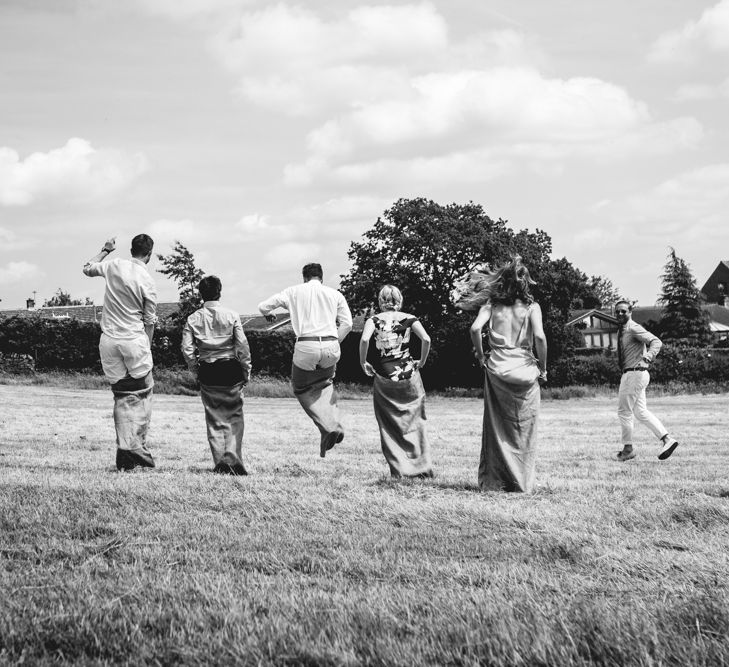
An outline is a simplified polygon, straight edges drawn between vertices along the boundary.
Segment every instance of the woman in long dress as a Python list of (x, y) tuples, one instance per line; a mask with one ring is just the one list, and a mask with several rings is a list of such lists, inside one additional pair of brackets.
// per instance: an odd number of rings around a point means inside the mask
[[(430, 338), (418, 318), (401, 311), (403, 298), (399, 289), (391, 285), (386, 285), (381, 289), (378, 299), (381, 312), (366, 321), (360, 343), (360, 363), (366, 375), (374, 377), (373, 392), (374, 411), (379, 427), (382, 450), (389, 466), (392, 477), (433, 477), (432, 466), (426, 428), (425, 393), (419, 370), (426, 362), (430, 347)], [(421, 341), (421, 353), (419, 361), (411, 357), (409, 346), (411, 330)], [(371, 365), (367, 360), (370, 341), (373, 337), (378, 354)]]
[[(487, 277), (484, 283), (488, 300), (480, 306), (478, 314), (470, 330), (478, 361), (485, 369), (483, 436), (478, 478), (481, 490), (499, 490), (529, 492), (533, 490), (540, 395), (539, 380), (546, 381), (547, 344), (543, 329), (541, 309), (530, 293), (531, 279), (527, 267), (517, 258)], [(488, 357), (483, 353), (482, 330), (487, 324), (490, 349)]]

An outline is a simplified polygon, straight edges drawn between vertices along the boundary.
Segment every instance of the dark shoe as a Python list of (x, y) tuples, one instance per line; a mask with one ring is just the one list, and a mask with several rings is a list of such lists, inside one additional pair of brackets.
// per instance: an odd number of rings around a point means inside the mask
[(679, 444), (677, 440), (669, 436), (664, 439), (663, 446), (658, 456), (659, 460), (664, 460), (669, 458)]
[(222, 474), (227, 474), (239, 476), (243, 476), (248, 474), (241, 460), (234, 454), (230, 452), (227, 452), (222, 455), (220, 462), (214, 467), (214, 472)]
[(151, 455), (142, 452), (127, 450), (117, 449), (116, 458), (116, 466), (118, 471), (128, 471), (138, 467), (155, 468), (155, 463)]
[(331, 450), (335, 445), (342, 442), (345, 435), (343, 431), (334, 431), (321, 437), (320, 450), (320, 457), (324, 458), (327, 451)]
[(636, 455), (632, 447), (630, 448), (624, 447), (619, 453), (618, 451), (617, 457), (619, 461), (627, 461), (636, 457)]

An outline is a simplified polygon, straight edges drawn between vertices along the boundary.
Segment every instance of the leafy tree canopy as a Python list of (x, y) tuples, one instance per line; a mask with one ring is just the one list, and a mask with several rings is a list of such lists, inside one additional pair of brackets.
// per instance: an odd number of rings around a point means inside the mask
[(354, 309), (363, 312), (376, 305), (378, 290), (385, 283), (397, 285), (403, 292), (406, 310), (417, 314), (442, 333), (443, 340), (453, 334), (454, 321), (472, 316), (458, 314), (449, 297), (454, 281), (467, 272), (482, 264), (494, 267), (519, 254), (537, 282), (533, 291), (543, 310), (547, 334), (550, 339), (550, 356), (559, 356), (572, 342), (564, 327), (571, 309), (598, 307), (601, 299), (586, 275), (565, 259), (551, 260), (552, 240), (545, 231), (512, 230), (502, 218), (494, 221), (476, 203), (441, 205), (429, 199), (398, 199), (360, 240), (352, 243), (348, 252), (352, 268), (342, 278), (341, 289)]
[(659, 300), (663, 307), (660, 321), (657, 326), (658, 335), (666, 341), (681, 341), (693, 344), (704, 344), (710, 340), (709, 316), (702, 308), (700, 292), (690, 269), (684, 260), (676, 255), (675, 249), (671, 247), (662, 278), (662, 293)]
[(157, 258), (162, 264), (164, 268), (158, 269), (159, 272), (171, 278), (178, 285), (179, 301), (179, 311), (169, 317), (180, 325), (185, 322), (188, 316), (202, 305), (197, 289), (198, 283), (205, 274), (203, 270), (197, 268), (194, 257), (191, 251), (179, 241), (175, 241), (172, 252), (167, 255), (157, 254)]
[(83, 299), (75, 299), (71, 297), (70, 293), (65, 291), (59, 287), (53, 297), (44, 301), (43, 307), (58, 307), (65, 306), (88, 305), (93, 305), (93, 300), (87, 297)]

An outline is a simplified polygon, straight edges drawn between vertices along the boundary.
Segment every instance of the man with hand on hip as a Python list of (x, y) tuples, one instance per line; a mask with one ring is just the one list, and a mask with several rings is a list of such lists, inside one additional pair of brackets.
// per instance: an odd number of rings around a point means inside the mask
[(352, 315), (344, 297), (340, 292), (322, 284), (323, 272), (321, 265), (316, 262), (304, 266), (302, 270), (304, 283), (289, 287), (259, 304), (259, 310), (270, 321), (275, 321), (276, 316), (271, 312), (277, 308), (283, 308), (289, 311), (296, 338), (292, 363), (292, 385), (294, 393), (305, 411), (315, 423), (320, 432), (320, 457), (325, 457), (327, 451), (343, 440), (344, 432), (340, 422), (333, 384), (337, 363), (341, 355), (340, 344), (352, 329)]
[(650, 381), (649, 365), (655, 358), (662, 346), (662, 341), (632, 320), (632, 306), (629, 302), (622, 300), (615, 303), (615, 315), (619, 325), (617, 348), (618, 352), (618, 359), (622, 375), (618, 395), (618, 417), (620, 422), (623, 448), (617, 455), (618, 460), (626, 461), (636, 457), (633, 447), (633, 435), (634, 417), (649, 428), (661, 442), (661, 449), (657, 458), (664, 460), (671, 456), (679, 443), (675, 438), (671, 437), (661, 422), (646, 407), (646, 389)]
[(102, 367), (114, 393), (114, 417), (117, 443), (116, 466), (118, 470), (130, 470), (137, 467), (155, 467), (155, 462), (145, 442), (151, 417), (151, 402), (153, 385), (151, 343), (155, 326), (157, 298), (155, 284), (146, 267), (152, 255), (153, 241), (147, 234), (139, 234), (131, 240), (131, 259), (119, 258), (103, 262), (115, 249), (115, 238), (106, 241), (101, 251), (84, 265), (83, 272), (89, 277), (103, 276), (106, 282), (99, 348)]

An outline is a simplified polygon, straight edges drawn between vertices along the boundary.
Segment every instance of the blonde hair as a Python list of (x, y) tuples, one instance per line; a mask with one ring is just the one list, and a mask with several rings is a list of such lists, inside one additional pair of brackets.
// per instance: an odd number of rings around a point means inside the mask
[(401, 308), (403, 301), (403, 297), (401, 291), (396, 287), (390, 284), (383, 286), (378, 295), (378, 301), (381, 310), (398, 310)]

